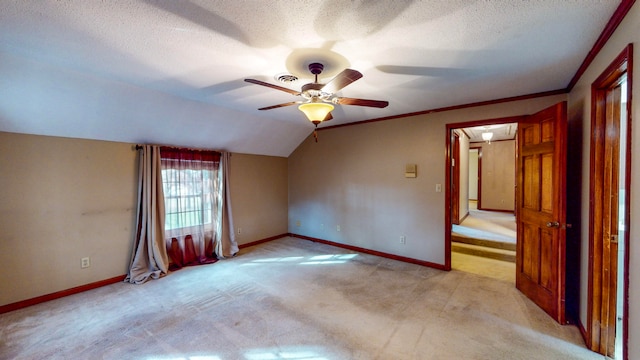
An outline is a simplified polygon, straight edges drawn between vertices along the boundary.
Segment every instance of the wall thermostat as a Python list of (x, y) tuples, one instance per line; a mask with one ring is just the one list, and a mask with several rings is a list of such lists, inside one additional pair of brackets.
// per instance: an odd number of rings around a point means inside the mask
[(405, 177), (408, 178), (416, 178), (417, 176), (417, 165), (415, 164), (407, 164), (405, 168)]

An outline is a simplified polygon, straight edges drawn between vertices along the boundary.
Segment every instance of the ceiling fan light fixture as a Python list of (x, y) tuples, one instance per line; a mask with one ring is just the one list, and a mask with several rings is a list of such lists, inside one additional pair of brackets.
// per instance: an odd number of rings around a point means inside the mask
[(311, 122), (317, 125), (325, 119), (330, 112), (334, 109), (333, 105), (326, 103), (304, 103), (297, 108), (304, 113)]

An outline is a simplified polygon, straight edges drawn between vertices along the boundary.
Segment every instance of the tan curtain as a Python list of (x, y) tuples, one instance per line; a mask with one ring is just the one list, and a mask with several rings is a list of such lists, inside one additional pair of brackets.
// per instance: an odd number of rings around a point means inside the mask
[(134, 241), (130, 267), (124, 282), (140, 284), (145, 282), (151, 278), (158, 278), (168, 273), (169, 262), (165, 245), (164, 232), (165, 214), (161, 167), (160, 149), (156, 146), (144, 145), (140, 151), (139, 160), (138, 185), (137, 229)]
[(223, 258), (235, 256), (239, 250), (238, 245), (235, 239), (235, 234), (232, 214), (230, 184), (230, 162), (231, 154), (228, 152), (223, 152), (221, 160), (222, 174), (223, 179), (222, 184), (222, 232), (219, 240), (216, 244), (216, 253), (219, 257)]

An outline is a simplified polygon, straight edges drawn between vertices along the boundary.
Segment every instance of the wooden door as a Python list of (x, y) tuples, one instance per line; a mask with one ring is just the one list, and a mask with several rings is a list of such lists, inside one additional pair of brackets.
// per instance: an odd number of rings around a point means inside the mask
[(553, 318), (560, 323), (565, 323), (565, 262), (566, 208), (566, 101), (527, 117), (518, 125), (517, 212), (516, 216), (517, 228), (516, 287), (543, 309)]

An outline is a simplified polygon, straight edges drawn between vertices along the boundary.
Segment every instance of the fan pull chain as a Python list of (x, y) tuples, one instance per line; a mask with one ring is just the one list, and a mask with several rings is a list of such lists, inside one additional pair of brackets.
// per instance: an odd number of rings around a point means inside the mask
[(316, 144), (318, 141), (317, 128), (317, 124), (316, 127), (314, 130), (313, 135), (315, 139)]

